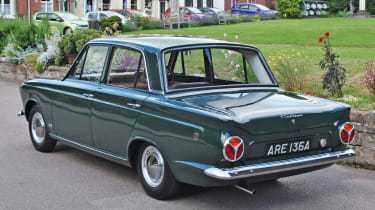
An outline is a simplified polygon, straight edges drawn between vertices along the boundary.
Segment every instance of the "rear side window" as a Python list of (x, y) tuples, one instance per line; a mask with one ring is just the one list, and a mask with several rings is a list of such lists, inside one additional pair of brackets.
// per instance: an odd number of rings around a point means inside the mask
[(129, 49), (123, 48), (114, 48), (114, 49), (110, 63), (109, 71), (107, 81), (108, 84), (115, 86), (129, 88), (136, 88), (141, 89), (148, 90), (148, 82), (145, 67), (144, 59), (141, 53), (137, 51)]
[(36, 17), (36, 20), (42, 20), (46, 18), (47, 18), (47, 14), (45, 13), (40, 13), (42, 14), (38, 14)]

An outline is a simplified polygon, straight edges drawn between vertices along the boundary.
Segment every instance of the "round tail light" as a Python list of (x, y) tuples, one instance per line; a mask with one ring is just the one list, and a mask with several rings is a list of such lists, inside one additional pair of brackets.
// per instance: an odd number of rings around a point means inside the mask
[(224, 144), (223, 154), (226, 160), (233, 162), (238, 161), (243, 156), (244, 150), (244, 145), (243, 140), (239, 137), (235, 136), (237, 137), (228, 137)]
[(343, 144), (349, 144), (354, 140), (355, 134), (354, 125), (351, 125), (353, 124), (346, 122), (348, 123), (344, 123), (342, 126), (341, 125), (339, 129), (340, 135), (340, 139)]

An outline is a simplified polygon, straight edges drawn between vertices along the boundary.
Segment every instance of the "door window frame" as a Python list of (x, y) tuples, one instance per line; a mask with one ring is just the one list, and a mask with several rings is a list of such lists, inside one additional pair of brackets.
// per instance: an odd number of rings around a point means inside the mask
[[(112, 52), (112, 45), (106, 44), (94, 43), (92, 44), (87, 44), (83, 47), (78, 56), (75, 60), (73, 64), (70, 68), (67, 74), (63, 79), (62, 81), (69, 79), (83, 81), (92, 83), (96, 83), (100, 84), (103, 83), (104, 77), (106, 74), (107, 70), (109, 66), (109, 62), (108, 59)], [(108, 47), (108, 49), (103, 68), (100, 78), (98, 81), (94, 81), (82, 80), (81, 77), (83, 73), (84, 67), (86, 63), (87, 56), (89, 48), (93, 46), (103, 46)], [(77, 80), (77, 78), (70, 77), (78, 64), (83, 55), (84, 57), (83, 63), (81, 71), (80, 76)]]
[[(89, 82), (93, 82), (94, 81), (89, 81), (73, 78), (70, 77), (70, 76), (75, 68), (78, 64), (83, 55), (85, 56), (81, 74), (83, 73), (83, 69), (86, 61), (87, 53), (86, 53), (90, 46), (96, 46), (94, 45), (104, 46), (108, 46), (109, 48), (107, 54), (103, 72), (101, 76), (101, 78), (97, 83), (104, 85), (118, 88), (129, 89), (145, 92), (149, 92), (158, 94), (162, 94), (163, 92), (164, 91), (154, 90), (151, 87), (151, 86), (148, 68), (148, 64), (144, 51), (138, 48), (126, 45), (127, 44), (115, 44), (102, 42), (99, 42), (95, 43), (89, 43), (85, 45), (79, 53), (78, 56), (71, 67), (66, 75), (62, 80), (63, 81), (69, 79)], [(107, 78), (109, 71), (110, 61), (112, 57), (113, 53), (113, 49), (117, 47), (118, 48), (122, 48), (132, 50), (141, 53), (143, 60), (144, 63), (146, 76), (147, 80), (148, 90), (133, 88), (120, 87), (107, 84), (106, 78)], [(161, 81), (163, 80), (162, 78)]]
[[(111, 44), (111, 51), (109, 55), (108, 57), (107, 55), (107, 68), (103, 77), (102, 84), (107, 86), (125, 89), (129, 89), (134, 90), (145, 92), (153, 92), (153, 90), (151, 89), (149, 77), (147, 64), (144, 52), (142, 50), (132, 47), (124, 45)], [(110, 67), (115, 48), (117, 48), (134, 51), (140, 53), (140, 54), (142, 57), (145, 69), (146, 76), (147, 80), (148, 90), (131, 87), (122, 87), (114, 85), (109, 84), (107, 80), (110, 72)], [(139, 70), (139, 68), (137, 71), (137, 75)]]

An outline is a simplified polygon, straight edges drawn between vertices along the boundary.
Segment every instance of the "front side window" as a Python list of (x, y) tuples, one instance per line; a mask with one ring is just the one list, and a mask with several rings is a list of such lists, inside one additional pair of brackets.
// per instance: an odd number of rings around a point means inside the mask
[(107, 83), (110, 85), (127, 88), (136, 88), (141, 89), (148, 90), (148, 86), (147, 73), (145, 70), (145, 66), (144, 59), (141, 53), (137, 51), (123, 48), (115, 48), (110, 62), (109, 73), (108, 72)]
[(91, 81), (95, 82), (99, 82), (103, 72), (105, 68), (105, 63), (109, 47), (105, 46), (100, 46), (92, 45), (94, 46), (90, 46), (88, 50), (83, 68), (83, 71), (80, 79), (83, 80)]
[(42, 20), (47, 17), (47, 14), (45, 13), (41, 13), (36, 16), (36, 20)]
[(49, 11), (53, 11), (53, 0), (41, 0), (41, 11), (44, 12)]
[(88, 19), (93, 20), (97, 19), (97, 13), (95, 12), (90, 13), (88, 15)]
[(55, 14), (51, 13), (52, 14), (48, 14), (48, 17), (49, 21), (62, 21), (62, 18), (59, 16)]
[(167, 74), (168, 90), (201, 87), (208, 87), (228, 85), (241, 85), (245, 84), (254, 85), (274, 85), (273, 81), (264, 66), (258, 54), (255, 50), (248, 49), (226, 48), (213, 48), (189, 49), (171, 51), (166, 53), (165, 54), (165, 62)]

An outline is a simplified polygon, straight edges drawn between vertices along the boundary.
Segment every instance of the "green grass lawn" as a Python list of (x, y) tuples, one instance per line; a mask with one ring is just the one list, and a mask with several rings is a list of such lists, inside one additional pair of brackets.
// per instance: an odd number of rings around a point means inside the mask
[[(314, 82), (320, 84), (321, 77), (324, 73), (319, 67), (319, 63), (324, 53), (321, 49), (321, 44), (318, 43), (318, 38), (328, 31), (330, 32), (331, 43), (335, 52), (340, 56), (339, 60), (347, 70), (347, 81), (344, 93), (355, 97), (348, 97), (341, 99), (359, 109), (375, 109), (375, 102), (366, 94), (362, 93), (363, 86), (362, 83), (364, 69), (367, 63), (375, 60), (375, 19), (347, 18), (314, 18), (312, 19), (272, 20), (266, 21), (242, 23), (230, 25), (218, 25), (202, 27), (184, 28), (179, 33), (176, 29), (172, 31), (168, 29), (138, 31), (124, 34), (170, 34), (181, 35), (206, 36), (211, 38), (224, 39), (224, 33), (228, 34), (227, 39), (231, 41), (236, 41), (249, 44), (254, 45), (261, 49), (264, 55), (267, 59), (271, 56), (282, 50), (294, 50), (303, 53), (306, 57), (305, 68), (311, 73), (309, 79), (311, 87)], [(239, 39), (235, 40), (235, 35), (238, 35)]]

